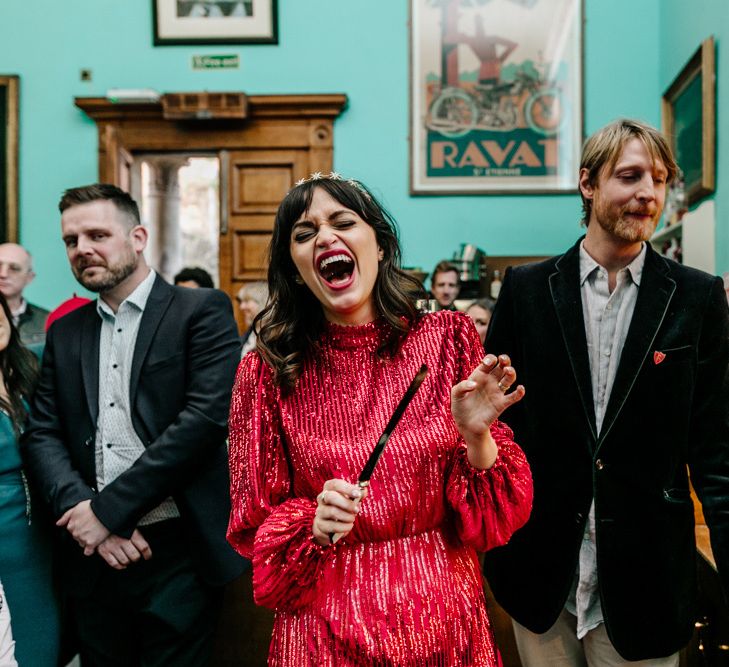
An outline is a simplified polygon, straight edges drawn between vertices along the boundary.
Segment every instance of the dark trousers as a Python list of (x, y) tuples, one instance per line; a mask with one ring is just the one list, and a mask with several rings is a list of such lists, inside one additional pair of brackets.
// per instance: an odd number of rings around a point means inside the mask
[(151, 546), (153, 557), (149, 560), (129, 565), (124, 571), (118, 571), (106, 566), (90, 595), (72, 600), (74, 620), (80, 646), (81, 664), (85, 667), (199, 667), (208, 664), (222, 599), (222, 589), (209, 586), (200, 579), (192, 563), (179, 520), (172, 520), (139, 528)]

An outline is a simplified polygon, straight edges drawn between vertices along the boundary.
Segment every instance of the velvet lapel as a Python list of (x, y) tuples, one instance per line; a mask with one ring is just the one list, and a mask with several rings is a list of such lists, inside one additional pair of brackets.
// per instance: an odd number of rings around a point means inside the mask
[(556, 262), (556, 270), (549, 278), (551, 296), (555, 307), (564, 343), (578, 389), (587, 421), (594, 441), (597, 439), (591, 377), (580, 289), (579, 258), (579, 249), (581, 240)]
[(157, 275), (146, 304), (138, 330), (132, 364), (130, 379), (130, 406), (134, 406), (136, 397), (139, 378), (142, 366), (147, 355), (157, 329), (172, 299), (173, 290), (164, 280)]
[(598, 449), (606, 437), (619, 414), (631, 390), (639, 371), (652, 347), (653, 342), (663, 321), (676, 286), (675, 281), (667, 275), (668, 265), (648, 244), (646, 257), (637, 299), (633, 315), (622, 352), (615, 379), (607, 406), (598, 444)]
[(88, 408), (92, 423), (96, 424), (98, 416), (99, 374), (99, 359), (100, 341), (101, 319), (96, 309), (96, 301), (93, 306), (87, 307), (86, 315), (82, 327), (80, 339), (80, 357), (84, 390)]

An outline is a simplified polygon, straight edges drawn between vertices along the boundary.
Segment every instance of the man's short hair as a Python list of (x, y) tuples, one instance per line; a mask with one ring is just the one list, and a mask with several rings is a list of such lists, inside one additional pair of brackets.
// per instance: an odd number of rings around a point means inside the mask
[(193, 281), (197, 283), (199, 287), (214, 288), (213, 280), (210, 274), (205, 269), (198, 267), (186, 267), (174, 276), (174, 284), (176, 285), (182, 282)]
[(141, 224), (138, 206), (134, 199), (126, 192), (114, 185), (101, 183), (67, 189), (63, 194), (59, 203), (59, 209), (61, 213), (71, 207), (97, 201), (110, 201), (127, 219), (131, 227)]
[(456, 283), (460, 285), (460, 274), (457, 268), (453, 264), (446, 260), (442, 260), (437, 264), (432, 273), (431, 278), (431, 282), (435, 281), (437, 274), (441, 273), (454, 272), (456, 273)]
[[(667, 171), (667, 183), (672, 182), (676, 175), (678, 168), (667, 141), (656, 128), (637, 120), (621, 118), (614, 121), (597, 131), (586, 140), (583, 146), (579, 172), (587, 168), (589, 183), (594, 187), (603, 168), (613, 168), (626, 144), (634, 138), (640, 139), (653, 161), (661, 160)], [(582, 224), (588, 225), (593, 202), (581, 195), (583, 212)]]

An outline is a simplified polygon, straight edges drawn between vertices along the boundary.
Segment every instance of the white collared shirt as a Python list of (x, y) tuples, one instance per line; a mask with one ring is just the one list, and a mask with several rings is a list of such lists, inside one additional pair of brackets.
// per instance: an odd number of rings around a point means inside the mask
[(20, 305), (17, 310), (11, 312), (13, 323), (17, 328), (20, 318), (27, 310), (28, 305), (25, 299), (22, 296)]
[[(99, 491), (131, 467), (144, 452), (145, 447), (134, 429), (131, 417), (130, 390), (131, 369), (139, 326), (155, 279), (155, 272), (151, 269), (149, 274), (119, 306), (116, 313), (100, 298), (97, 302), (97, 311), (102, 321), (100, 332), (98, 414), (95, 446), (97, 486)], [(158, 507), (152, 510), (139, 521), (139, 526), (179, 516), (179, 512), (173, 500), (169, 498)]]
[[(611, 294), (609, 290), (607, 270), (596, 262), (584, 249), (584, 240), (580, 247), (580, 288), (590, 367), (592, 391), (597, 433), (601, 431), (603, 420), (634, 311), (646, 256), (645, 243), (636, 258), (627, 266), (618, 272), (616, 286)], [(584, 533), (574, 585), (566, 604), (566, 609), (577, 616), (577, 636), (580, 640), (591, 630), (603, 622), (597, 577), (595, 516), (595, 507), (593, 499)]]

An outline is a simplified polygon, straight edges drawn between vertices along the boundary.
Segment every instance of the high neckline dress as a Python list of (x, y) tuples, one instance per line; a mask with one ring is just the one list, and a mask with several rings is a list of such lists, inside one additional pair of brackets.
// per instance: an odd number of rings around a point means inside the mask
[[(379, 361), (375, 354), (388, 325), (381, 321), (354, 327), (327, 325), (293, 392), (283, 396), (257, 352), (244, 357), (238, 371), (230, 414), (230, 461), (232, 508), (228, 537), (231, 544), (252, 561), (255, 602), (276, 611), (268, 664), (279, 667), (388, 665), (429, 667), (492, 666), (498, 663), (485, 603), (476, 553), (504, 544), (528, 518), (533, 497), (530, 469), (508, 426), (498, 421), (491, 428), (500, 452), (491, 470), (478, 471), (468, 463), (465, 445), (450, 414), (450, 387), (467, 377), (483, 356), (483, 349), (470, 319), (462, 313), (442, 311), (420, 317), (394, 358)], [(311, 536), (317, 496), (326, 480), (339, 477), (354, 483), (400, 398), (423, 362), (430, 371), (393, 434), (379, 462), (352, 532), (333, 546), (319, 546)]]

